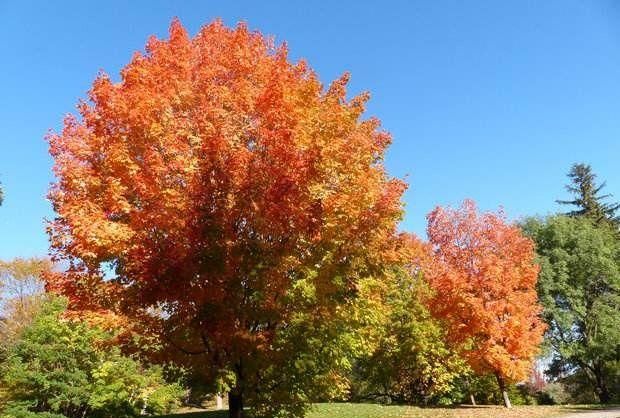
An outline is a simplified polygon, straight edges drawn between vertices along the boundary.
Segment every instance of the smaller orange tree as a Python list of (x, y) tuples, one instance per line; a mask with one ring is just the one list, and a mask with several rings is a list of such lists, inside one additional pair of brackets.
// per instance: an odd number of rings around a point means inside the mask
[(505, 384), (519, 381), (526, 378), (543, 337), (544, 326), (539, 317), (541, 309), (537, 301), (536, 285), (539, 268), (534, 261), (535, 255), (533, 242), (524, 236), (517, 226), (507, 224), (503, 213), (477, 213), (475, 202), (466, 199), (459, 209), (437, 207), (428, 216), (428, 235), (436, 257), (435, 264), (427, 276), (436, 293), (430, 304), (432, 311), (448, 325), (448, 338), (458, 347), (476, 373), (492, 373), (496, 376), (506, 407), (511, 407)]

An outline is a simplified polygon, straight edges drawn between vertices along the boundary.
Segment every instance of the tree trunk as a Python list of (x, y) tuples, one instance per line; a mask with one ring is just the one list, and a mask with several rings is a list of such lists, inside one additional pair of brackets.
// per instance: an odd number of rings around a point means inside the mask
[(476, 402), (475, 398), (473, 393), (470, 393), (470, 397), (471, 405), (475, 406), (477, 405)]
[(238, 386), (228, 393), (229, 414), (229, 418), (243, 418), (243, 393)]
[(502, 376), (498, 373), (496, 373), (497, 382), (503, 397), (504, 405), (507, 408), (512, 408), (512, 406), (509, 398), (508, 395), (505, 382)]
[(240, 358), (234, 367), (236, 380), (235, 385), (228, 393), (229, 407), (229, 418), (243, 418), (244, 414), (243, 408), (244, 380), (244, 374), (243, 363)]
[(611, 402), (611, 396), (607, 387), (603, 374), (600, 370), (600, 367), (596, 371), (596, 394), (599, 399), (600, 403), (605, 404)]

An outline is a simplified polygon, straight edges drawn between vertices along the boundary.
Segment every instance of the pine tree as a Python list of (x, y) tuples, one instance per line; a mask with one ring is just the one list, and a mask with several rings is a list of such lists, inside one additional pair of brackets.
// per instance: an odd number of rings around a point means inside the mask
[(589, 164), (578, 163), (573, 165), (570, 171), (567, 175), (571, 180), (571, 184), (565, 186), (567, 191), (576, 196), (573, 200), (556, 200), (557, 203), (564, 205), (572, 205), (577, 207), (576, 209), (566, 213), (565, 215), (573, 217), (588, 217), (593, 219), (598, 223), (606, 221), (616, 225), (620, 225), (620, 218), (616, 213), (620, 207), (620, 203), (608, 203), (604, 201), (611, 197), (611, 194), (600, 195), (601, 190), (607, 185), (604, 181), (599, 185), (596, 181), (596, 175)]

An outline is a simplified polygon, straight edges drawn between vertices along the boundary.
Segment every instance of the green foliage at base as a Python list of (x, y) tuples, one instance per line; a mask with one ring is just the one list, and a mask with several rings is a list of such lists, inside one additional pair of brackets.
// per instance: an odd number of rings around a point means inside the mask
[(468, 372), (469, 368), (461, 357), (446, 344), (445, 331), (441, 324), (431, 316), (423, 301), (428, 291), (420, 276), (402, 274), (397, 276), (387, 296), (388, 304), (384, 320), (375, 331), (379, 334), (377, 346), (370, 355), (358, 359), (353, 375), (352, 396), (353, 400), (372, 400), (387, 403), (404, 403), (420, 405), (445, 405), (460, 401), (463, 396), (456, 384), (459, 378)]
[(66, 302), (61, 299), (53, 299), (45, 304), (31, 325), (25, 329), (19, 341), (9, 349), (7, 359), (1, 367), (2, 374), (1, 383), (6, 389), (7, 406), (0, 417), (5, 418), (83, 418), (125, 418), (138, 416), (145, 413), (156, 414), (166, 413), (176, 407), (185, 391), (179, 384), (169, 384), (165, 381), (161, 367), (144, 367), (136, 360), (122, 355), (118, 348), (110, 346), (110, 336), (100, 329), (80, 321), (63, 318)]
[(65, 415), (46, 412), (35, 412), (31, 411), (31, 408), (35, 407), (34, 403), (22, 402), (11, 402), (3, 412), (2, 417), (19, 418), (66, 418)]

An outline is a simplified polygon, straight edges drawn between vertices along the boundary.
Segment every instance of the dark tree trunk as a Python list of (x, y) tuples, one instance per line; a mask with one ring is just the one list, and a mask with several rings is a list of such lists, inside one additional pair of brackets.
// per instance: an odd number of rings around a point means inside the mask
[(601, 404), (606, 404), (611, 402), (611, 396), (608, 389), (604, 386), (597, 389), (597, 395)]
[(229, 418), (243, 418), (243, 393), (238, 386), (228, 393), (229, 413)]
[(244, 418), (244, 404), (243, 400), (244, 390), (244, 374), (243, 363), (240, 358), (234, 367), (236, 380), (235, 385), (228, 393), (229, 407), (229, 418)]
[(598, 367), (595, 372), (596, 374), (596, 394), (599, 399), (600, 403), (605, 404), (611, 402), (611, 396), (603, 375), (602, 371)]
[(609, 403), (611, 400), (611, 395), (607, 386), (606, 380), (604, 374), (603, 369), (600, 362), (595, 362), (594, 365), (581, 361), (582, 362), (578, 362), (579, 365), (585, 373), (586, 377), (594, 388), (595, 393), (598, 398), (600, 403)]
[(507, 391), (506, 385), (504, 380), (502, 376), (498, 373), (496, 373), (496, 376), (499, 388), (503, 398), (505, 408), (512, 408), (512, 407)]

